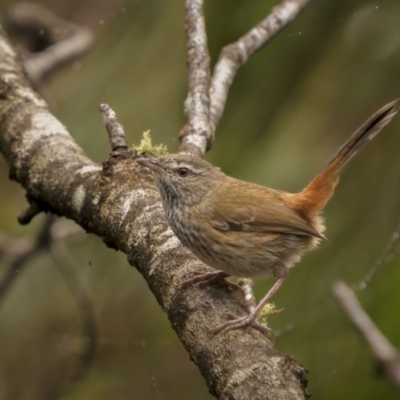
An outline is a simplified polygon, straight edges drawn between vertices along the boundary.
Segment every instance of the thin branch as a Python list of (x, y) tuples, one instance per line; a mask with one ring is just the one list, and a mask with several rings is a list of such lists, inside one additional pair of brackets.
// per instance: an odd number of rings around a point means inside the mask
[(48, 215), (45, 220), (35, 239), (35, 240), (18, 239), (14, 240), (7, 239), (3, 236), (3, 245), (5, 240), (7, 243), (8, 249), (2, 246), (2, 260), (4, 264), (2, 274), (3, 276), (0, 282), (0, 302), (4, 297), (4, 296), (11, 287), (15, 280), (33, 257), (37, 256), (43, 249), (47, 248), (51, 240), (51, 228), (54, 222), (54, 216)]
[(25, 66), (29, 76), (33, 82), (37, 82), (57, 67), (77, 57), (87, 51), (88, 48), (92, 46), (93, 40), (92, 34), (86, 28), (78, 28), (71, 37), (53, 45), (37, 55), (32, 56), (27, 60), (25, 62)]
[(335, 296), (351, 321), (355, 326), (369, 345), (377, 360), (389, 379), (400, 389), (400, 355), (397, 350), (383, 334), (364, 310), (352, 290), (342, 281), (334, 282), (332, 290)]
[(210, 83), (210, 63), (203, 11), (203, 0), (186, 0), (186, 9), (185, 30), (187, 38), (187, 63), (189, 71), (188, 84), (188, 94), (185, 104), (185, 111), (188, 121), (180, 133), (180, 145), (179, 152), (193, 154), (201, 157), (211, 148), (214, 138), (209, 121), (210, 101), (209, 93)]
[(0, 238), (0, 256), (4, 266), (3, 271), (3, 278), (0, 284), (0, 301), (4, 299), (4, 295), (8, 292), (14, 282), (24, 268), (28, 266), (31, 260), (45, 250), (49, 250), (50, 253), (63, 276), (70, 290), (76, 301), (82, 316), (84, 336), (85, 340), (85, 348), (82, 353), (79, 365), (73, 379), (76, 380), (83, 378), (91, 365), (94, 357), (97, 340), (97, 332), (92, 300), (79, 280), (75, 261), (65, 246), (61, 241), (71, 235), (75, 235), (82, 232), (82, 229), (77, 230), (77, 224), (66, 229), (65, 222), (55, 221), (55, 216), (49, 215), (45, 220), (35, 239), (11, 239), (3, 235)]
[(224, 47), (214, 68), (211, 84), (211, 92), (210, 123), (214, 132), (222, 116), (224, 109), (229, 89), (239, 68), (246, 63), (253, 54), (264, 46), (292, 21), (298, 16), (298, 14), (313, 0), (283, 0), (280, 5), (274, 7), (268, 16), (237, 41)]
[(30, 3), (19, 3), (10, 8), (8, 15), (8, 19), (13, 28), (23, 32), (34, 38), (45, 47), (41, 52), (25, 54), (25, 67), (32, 82), (37, 83), (50, 72), (59, 66), (77, 57), (88, 50), (93, 45), (93, 34), (87, 29), (71, 23), (56, 16), (53, 12), (38, 4)]
[(60, 271), (64, 277), (69, 289), (76, 301), (82, 317), (83, 329), (85, 348), (81, 356), (79, 365), (73, 379), (78, 380), (83, 378), (92, 364), (94, 358), (97, 342), (97, 330), (93, 304), (93, 300), (83, 285), (79, 278), (79, 274), (77, 270), (77, 263), (71, 254), (63, 243), (53, 241), (49, 247), (49, 251)]
[(28, 208), (20, 213), (17, 218), (19, 223), (22, 225), (26, 225), (30, 223), (33, 219), (33, 218), (39, 214), (43, 211), (38, 203), (33, 200), (31, 200)]
[(14, 239), (0, 233), (0, 260), (2, 264), (0, 284), (0, 303), (17, 278), (33, 258), (38, 256), (41, 252), (48, 248), (49, 244), (53, 241), (60, 240), (64, 240), (72, 236), (76, 237), (85, 233), (78, 225), (68, 223), (64, 220), (55, 220), (55, 216), (48, 215), (45, 219), (35, 238), (24, 238)]
[(111, 147), (113, 153), (120, 150), (124, 151), (128, 149), (125, 133), (123, 127), (119, 122), (115, 112), (106, 104), (101, 104), (99, 107), (103, 119), (103, 123), (105, 126), (108, 134)]

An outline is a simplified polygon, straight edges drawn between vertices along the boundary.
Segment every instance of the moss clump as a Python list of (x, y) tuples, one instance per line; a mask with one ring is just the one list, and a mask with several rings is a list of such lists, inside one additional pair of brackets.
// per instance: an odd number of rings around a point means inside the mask
[(268, 317), (273, 314), (282, 312), (284, 310), (282, 309), (276, 309), (276, 305), (273, 303), (267, 303), (263, 308), (260, 313), (259, 318), (260, 323), (261, 323), (264, 325), (268, 326), (267, 321)]
[(164, 154), (168, 154), (167, 146), (163, 144), (153, 145), (152, 142), (151, 138), (150, 131), (146, 131), (143, 133), (143, 137), (139, 145), (134, 147), (136, 150), (138, 155), (143, 156), (153, 157), (157, 157)]

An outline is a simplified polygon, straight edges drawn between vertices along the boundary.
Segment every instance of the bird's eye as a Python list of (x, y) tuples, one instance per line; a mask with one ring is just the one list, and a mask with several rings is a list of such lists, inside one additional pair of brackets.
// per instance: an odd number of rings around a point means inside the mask
[(188, 175), (189, 171), (187, 168), (179, 168), (177, 171), (178, 175), (181, 177), (186, 177)]

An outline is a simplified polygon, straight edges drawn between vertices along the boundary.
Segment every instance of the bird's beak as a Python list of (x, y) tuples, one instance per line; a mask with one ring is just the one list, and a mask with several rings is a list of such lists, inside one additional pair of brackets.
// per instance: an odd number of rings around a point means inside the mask
[(158, 174), (162, 174), (166, 171), (162, 168), (157, 160), (158, 159), (146, 158), (139, 158), (135, 160), (137, 161), (136, 162), (143, 166), (147, 167), (148, 168), (154, 172)]

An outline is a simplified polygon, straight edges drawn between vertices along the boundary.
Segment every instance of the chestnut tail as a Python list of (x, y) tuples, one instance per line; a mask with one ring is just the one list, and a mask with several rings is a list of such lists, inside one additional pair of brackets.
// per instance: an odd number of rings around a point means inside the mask
[(326, 166), (311, 182), (302, 192), (295, 196), (293, 207), (302, 211), (305, 215), (312, 216), (317, 214), (321, 211), (332, 195), (339, 180), (339, 173), (342, 167), (367, 143), (380, 132), (383, 127), (388, 124), (397, 112), (396, 106), (398, 101), (396, 100), (388, 104), (378, 111), (371, 117), (358, 129), (354, 132), (333, 158)]

